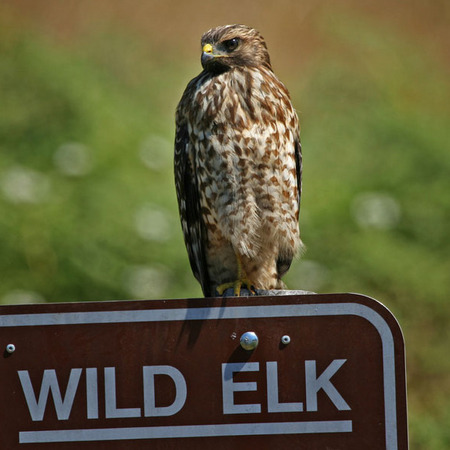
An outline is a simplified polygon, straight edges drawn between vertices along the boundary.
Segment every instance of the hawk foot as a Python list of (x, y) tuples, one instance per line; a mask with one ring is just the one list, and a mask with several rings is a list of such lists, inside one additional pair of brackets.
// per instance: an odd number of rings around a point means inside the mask
[(250, 280), (246, 279), (239, 279), (232, 282), (223, 283), (216, 288), (216, 292), (221, 296), (223, 296), (224, 292), (229, 288), (233, 288), (235, 297), (236, 296), (240, 296), (241, 291), (242, 287), (243, 287), (247, 288), (254, 296), (256, 293), (255, 289), (253, 286)]

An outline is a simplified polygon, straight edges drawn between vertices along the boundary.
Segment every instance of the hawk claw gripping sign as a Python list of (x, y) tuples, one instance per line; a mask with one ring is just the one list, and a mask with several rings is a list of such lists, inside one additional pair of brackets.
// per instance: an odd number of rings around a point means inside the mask
[[(396, 320), (383, 305), (367, 297), (349, 294), (269, 297), (141, 301), (8, 306), (0, 307), (0, 344), (5, 350), (1, 365), (0, 406), (0, 423), (3, 447), (11, 450), (32, 448), (53, 449), (189, 449), (299, 448), (318, 449), (407, 449), (406, 393), (403, 337)], [(239, 338), (250, 331), (256, 342), (253, 346), (242, 346)]]

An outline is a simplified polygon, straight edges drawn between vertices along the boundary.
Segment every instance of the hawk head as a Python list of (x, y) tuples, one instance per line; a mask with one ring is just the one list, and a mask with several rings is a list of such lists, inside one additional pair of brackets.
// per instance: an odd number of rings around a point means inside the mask
[(247, 26), (238, 24), (217, 27), (208, 31), (203, 35), (201, 40), (202, 50), (201, 62), (204, 69), (211, 72), (218, 73), (226, 71), (236, 67), (252, 66), (250, 67), (264, 66), (271, 69), (269, 54), (264, 40), (258, 31)]

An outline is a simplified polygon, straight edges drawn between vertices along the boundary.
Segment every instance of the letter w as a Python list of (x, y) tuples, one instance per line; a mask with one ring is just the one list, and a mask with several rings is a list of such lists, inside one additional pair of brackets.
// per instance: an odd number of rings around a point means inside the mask
[(67, 420), (70, 415), (75, 395), (81, 375), (82, 369), (78, 368), (72, 368), (64, 398), (62, 399), (55, 369), (44, 370), (39, 397), (37, 401), (31, 382), (28, 370), (17, 371), (18, 373), (30, 414), (33, 421), (39, 421), (43, 420), (49, 394), (50, 390), (51, 391), (58, 420)]

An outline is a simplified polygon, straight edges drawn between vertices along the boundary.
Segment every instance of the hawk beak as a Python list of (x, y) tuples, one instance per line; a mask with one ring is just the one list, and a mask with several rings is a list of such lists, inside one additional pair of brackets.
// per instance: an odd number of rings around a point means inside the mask
[(216, 57), (213, 53), (213, 46), (210, 44), (205, 44), (203, 47), (202, 51), (201, 62), (203, 67), (205, 67), (205, 65)]

